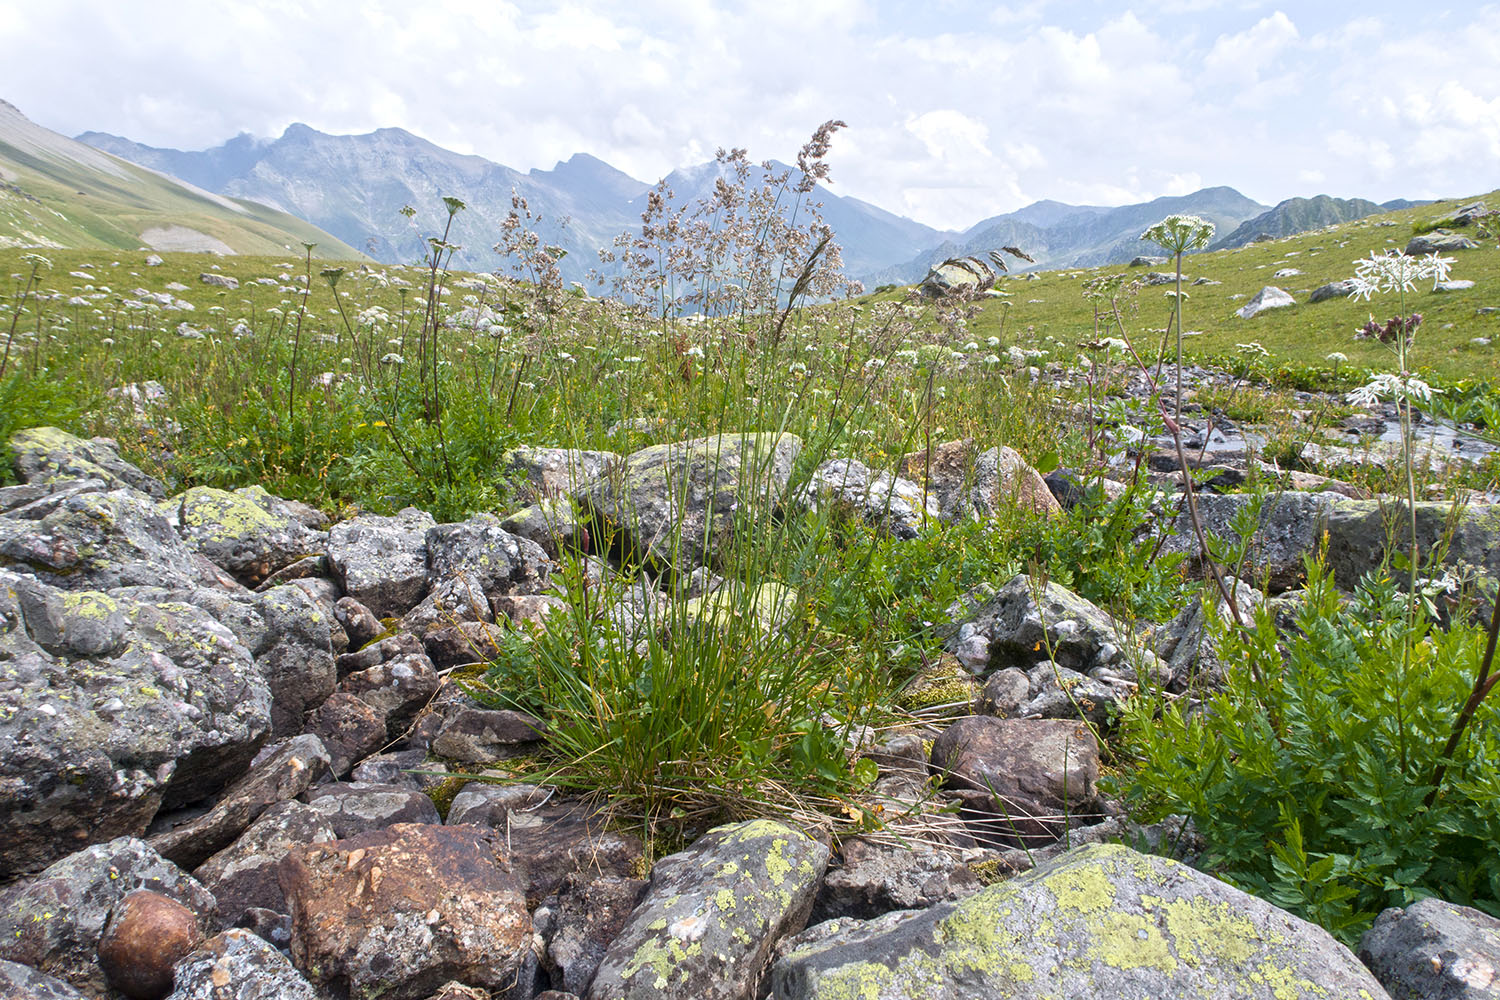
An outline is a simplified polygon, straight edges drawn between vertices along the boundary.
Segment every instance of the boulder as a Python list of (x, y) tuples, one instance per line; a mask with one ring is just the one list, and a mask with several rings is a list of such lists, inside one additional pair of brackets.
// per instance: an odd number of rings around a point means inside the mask
[(485, 591), (485, 582), (476, 573), (460, 571), (453, 575), (437, 581), (426, 597), (415, 607), (406, 613), (395, 627), (398, 632), (408, 632), (424, 638), (429, 630), (443, 629), (463, 623), (493, 623), (494, 615)]
[[(1325, 526), (1328, 537), (1327, 565), (1339, 586), (1347, 590), (1355, 586), (1360, 576), (1378, 567), (1388, 539), (1402, 553), (1409, 549), (1411, 530), (1404, 503), (1345, 500), (1331, 507)], [(1449, 502), (1418, 502), (1416, 509), (1417, 544), (1422, 558), (1442, 547), (1444, 565), (1467, 565), (1481, 568), (1493, 577), (1500, 576), (1500, 508), (1487, 504), (1470, 504), (1456, 511)]]
[(989, 262), (976, 257), (969, 256), (949, 259), (933, 267), (919, 284), (919, 290), (930, 298), (979, 293), (992, 288), (999, 275)]
[(1394, 998), (1441, 998), (1445, 1000), (1494, 1000), (1500, 996), (1500, 920), (1475, 909), (1428, 897), (1404, 908), (1391, 908), (1382, 912), (1360, 941), (1359, 956)]
[(249, 910), (256, 909), (285, 914), (288, 909), (278, 878), (278, 864), (291, 849), (300, 845), (332, 842), (338, 837), (324, 815), (299, 801), (286, 801), (267, 809), (232, 843), (205, 860), (192, 874), (216, 897), (222, 926), (241, 926)]
[(806, 501), (813, 510), (824, 504), (848, 512), (864, 522), (881, 529), (897, 539), (913, 540), (930, 521), (936, 521), (941, 513), (936, 499), (915, 482), (872, 470), (855, 459), (832, 459), (823, 463), (814, 471), (807, 487)]
[(165, 1000), (322, 1000), (321, 996), (312, 986), (275, 947), (248, 930), (230, 929), (205, 942), (202, 947), (184, 957), (175, 968), (175, 988)]
[(200, 800), (243, 774), (270, 731), (271, 694), (249, 651), (205, 611), (182, 603), (151, 603), (89, 591), (65, 592), (0, 571), (0, 744), (8, 748), (0, 760), (0, 878), (46, 864), (85, 845), (124, 834), (142, 834), (158, 810)]
[(1385, 991), (1351, 953), (1325, 931), (1180, 863), (1113, 845), (1092, 845), (1067, 853), (1052, 863), (954, 902), (915, 911), (897, 911), (867, 922), (847, 920), (820, 924), (790, 942), (772, 971), (771, 994), (777, 1000), (830, 1000), (853, 997), (875, 1000), (922, 997), (926, 1000), (1041, 1000), (1045, 997), (1149, 998), (1156, 1000), (1292, 1000), (1339, 997), (1385, 1000)]
[(460, 576), (478, 581), (483, 598), (492, 600), (501, 596), (539, 593), (546, 588), (552, 562), (538, 544), (503, 530), (499, 519), (490, 514), (478, 514), (462, 522), (434, 526), (427, 532), (426, 541), (430, 580), (436, 585)]
[(333, 692), (337, 680), (332, 631), (337, 627), (329, 612), (301, 587), (287, 584), (256, 595), (253, 606), (262, 623), (259, 631), (239, 634), (249, 647), (271, 690), (273, 735), (279, 739), (302, 732), (306, 713), (319, 705)]
[(622, 460), (615, 452), (523, 446), (504, 453), (501, 462), (505, 471), (523, 482), (528, 489), (522, 491), (532, 499), (572, 497), (579, 494), (586, 484), (606, 474)]
[(1414, 256), (1476, 249), (1481, 245), (1474, 240), (1464, 236), (1439, 229), (1428, 233), (1414, 236), (1409, 241), (1404, 251), (1407, 255)]
[(386, 718), (382, 713), (353, 694), (336, 691), (312, 713), (307, 722), (307, 734), (316, 736), (323, 744), (330, 756), (329, 773), (336, 778), (345, 778), (356, 764), (387, 744)]
[(327, 548), (327, 534), (309, 529), (288, 505), (258, 486), (231, 491), (198, 486), (162, 503), (163, 513), (178, 531), (189, 548), (225, 570), (246, 586), (254, 587), (271, 575), (310, 554), (320, 554)]
[(215, 899), (203, 886), (135, 838), (119, 838), (87, 848), (56, 862), (31, 881), (12, 886), (0, 894), (0, 959), (22, 963), (65, 981), (92, 996), (107, 996), (105, 972), (99, 963), (98, 948), (112, 914), (128, 895), (143, 888), (177, 903), (196, 916), (201, 930), (211, 929), (216, 920)]
[(1357, 284), (1353, 279), (1344, 279), (1323, 284), (1311, 292), (1309, 298), (1309, 303), (1316, 303), (1335, 298), (1347, 298), (1356, 290)]
[(816, 898), (810, 921), (814, 923), (839, 917), (872, 918), (894, 910), (924, 909), (938, 903), (958, 899), (981, 889), (979, 878), (951, 851), (921, 843), (897, 844), (860, 837), (847, 837), (840, 843), (837, 863), (829, 869)]
[(442, 822), (431, 799), (420, 791), (404, 785), (383, 785), (355, 782), (323, 785), (307, 794), (308, 805), (314, 814), (328, 824), (337, 838), (342, 839), (373, 831), (385, 829), (399, 823), (438, 824)]
[(1130, 260), (1128, 266), (1131, 267), (1154, 267), (1167, 263), (1168, 257), (1149, 255), (1138, 255)]
[(137, 889), (124, 897), (114, 908), (98, 945), (98, 961), (110, 985), (136, 1000), (158, 1000), (169, 992), (173, 985), (173, 966), (202, 942), (205, 935), (196, 914), (176, 900), (147, 889)]
[(545, 736), (545, 726), (540, 720), (523, 712), (464, 707), (445, 720), (432, 743), (431, 753), (461, 763), (475, 764), (486, 763), (534, 751)]
[(90, 1000), (87, 996), (65, 982), (18, 963), (0, 959), (0, 996), (7, 1000)]
[(931, 753), (931, 771), (962, 797), (967, 807), (966, 822), (978, 840), (1011, 846), (1043, 846), (1063, 836), (1071, 825), (1099, 822), (1101, 804), (1098, 797), (1099, 747), (1093, 732), (1081, 722), (1049, 719), (1004, 719), (973, 715), (951, 724), (934, 742)]
[(357, 651), (385, 633), (386, 629), (369, 609), (352, 597), (340, 597), (334, 605), (334, 617), (344, 629), (347, 637), (349, 651)]
[(340, 681), (337, 691), (353, 695), (374, 709), (383, 722), (388, 739), (398, 738), (422, 708), (437, 692), (441, 682), (431, 661), (423, 652), (399, 656), (364, 670), (349, 674)]
[(203, 284), (230, 290), (239, 289), (239, 280), (231, 276), (208, 272), (200, 273), (200, 280)]
[(973, 518), (987, 519), (1010, 507), (1018, 505), (1033, 512), (1049, 516), (1060, 512), (1061, 508), (1045, 481), (1014, 449), (1000, 445), (980, 452), (973, 438), (942, 443), (930, 450), (915, 451), (902, 457), (899, 474), (920, 482), (925, 481), (928, 489), (936, 496), (942, 519), (951, 522)]
[(585, 995), (610, 944), (620, 933), (645, 892), (648, 882), (644, 879), (607, 875), (601, 876), (594, 872), (575, 872), (567, 877), (557, 892), (536, 909), (534, 920), (543, 946), (542, 963), (552, 983), (578, 996)]
[(497, 992), (512, 987), (531, 953), (533, 928), (519, 884), (503, 863), (503, 835), (477, 827), (401, 824), (351, 838), (295, 849), (281, 862), (280, 879), (292, 912), (292, 961), (316, 984), (356, 1000), (422, 1000), (451, 979)]
[(628, 546), (651, 562), (686, 573), (703, 564), (714, 568), (726, 553), (738, 520), (753, 512), (772, 513), (783, 506), (796, 458), (803, 444), (794, 434), (727, 433), (678, 443), (651, 446), (631, 454), (608, 475), (586, 486), (583, 499), (595, 515), (624, 532)]
[(684, 851), (659, 860), (652, 870), (649, 889), (605, 954), (588, 993), (589, 1000), (695, 997), (699, 1000), (753, 1000), (776, 940), (802, 929), (829, 858), (829, 848), (793, 827), (772, 820), (754, 820), (714, 828)]
[(501, 523), (501, 528), (509, 533), (536, 543), (550, 559), (558, 559), (563, 552), (571, 550), (586, 550), (589, 546), (590, 538), (585, 524), (578, 516), (572, 502), (566, 499), (549, 499), (545, 498), (506, 517)]
[(1288, 307), (1296, 304), (1295, 300), (1290, 294), (1275, 286), (1265, 286), (1243, 306), (1236, 310), (1236, 315), (1245, 319), (1249, 319), (1263, 312), (1273, 309)]
[[(1203, 530), (1210, 535), (1231, 540), (1235, 538), (1234, 523), (1248, 509), (1260, 502), (1260, 508), (1250, 540), (1244, 575), (1258, 583), (1264, 579), (1273, 593), (1297, 587), (1305, 578), (1304, 556), (1312, 550), (1331, 523), (1331, 518), (1348, 500), (1335, 494), (1286, 492), (1267, 496), (1261, 501), (1251, 494), (1199, 494), (1196, 500)], [(1178, 513), (1173, 525), (1174, 533), (1165, 540), (1161, 551), (1183, 553), (1201, 573), (1199, 544), (1188, 512), (1185, 508)]]
[(405, 508), (396, 515), (388, 517), (370, 514), (362, 514), (334, 526), (329, 533), (328, 550), (330, 562), (347, 595), (363, 603), (379, 618), (398, 617), (413, 608), (428, 591), (426, 535), (437, 524), (431, 515), (413, 508)]
[(109, 490), (128, 488), (158, 499), (166, 496), (163, 483), (120, 458), (116, 445), (106, 439), (85, 440), (54, 427), (44, 426), (17, 431), (8, 439), (19, 479), (25, 483), (42, 483), (62, 479), (101, 479)]

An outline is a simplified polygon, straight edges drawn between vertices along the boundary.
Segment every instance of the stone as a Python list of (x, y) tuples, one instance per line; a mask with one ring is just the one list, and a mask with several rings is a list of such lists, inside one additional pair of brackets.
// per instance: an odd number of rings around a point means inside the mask
[(1026, 671), (1018, 667), (1007, 667), (993, 673), (985, 680), (980, 697), (980, 714), (990, 715), (1001, 718), (1014, 717), (1024, 714), (1020, 707), (1031, 700), (1031, 678)]
[(619, 935), (647, 888), (647, 880), (584, 871), (570, 874), (556, 893), (539, 906), (534, 915), (537, 932), (543, 943), (542, 964), (551, 982), (578, 996), (586, 993), (611, 942)]
[(204, 863), (212, 854), (228, 846), (271, 806), (296, 798), (322, 778), (331, 763), (330, 755), (319, 738), (310, 733), (285, 740), (264, 751), (251, 766), (247, 774), (228, 788), (209, 811), (148, 841), (157, 852), (185, 869), (193, 869)]
[(367, 645), (357, 651), (340, 655), (336, 660), (337, 676), (342, 679), (353, 673), (365, 670), (404, 656), (417, 655), (423, 653), (423, 644), (419, 638), (408, 633), (398, 633)]
[(203, 284), (230, 290), (239, 289), (239, 279), (226, 275), (206, 272), (200, 274), (200, 280)]
[(519, 884), (503, 865), (503, 839), (499, 833), (474, 826), (399, 825), (322, 845), (293, 849), (281, 863), (280, 879), (292, 912), (292, 962), (316, 984), (358, 1000), (421, 1000), (450, 980), (499, 991), (514, 984), (531, 949), (533, 928)]
[(429, 630), (446, 628), (463, 623), (493, 623), (494, 615), (480, 579), (475, 573), (462, 571), (437, 582), (424, 600), (404, 615), (395, 627), (398, 632), (408, 632), (424, 638)]
[(196, 914), (175, 900), (147, 889), (138, 889), (125, 896), (114, 908), (98, 945), (98, 962), (111, 986), (138, 1000), (158, 1000), (172, 990), (173, 983), (173, 965), (203, 942), (204, 935)]
[(280, 500), (257, 486), (231, 492), (198, 486), (162, 503), (163, 513), (178, 531), (189, 548), (225, 570), (246, 586), (254, 587), (275, 572), (312, 553), (319, 553), (326, 548), (326, 535), (310, 530)]
[(556, 612), (566, 610), (568, 606), (565, 601), (551, 595), (521, 595), (517, 596), (500, 597), (492, 600), (492, 607), (498, 620), (504, 618), (517, 625), (528, 625), (544, 627), (548, 617)]
[(1459, 207), (1447, 221), (1455, 226), (1467, 226), (1488, 216), (1492, 213), (1484, 201), (1480, 200)]
[(692, 997), (704, 1000), (753, 1000), (776, 941), (803, 928), (829, 857), (829, 848), (786, 823), (761, 819), (726, 825), (709, 831), (686, 850), (657, 861), (645, 897), (608, 948), (589, 989), (589, 1000)]
[[(1303, 556), (1312, 551), (1336, 511), (1349, 501), (1335, 494), (1286, 492), (1267, 496), (1261, 503), (1255, 530), (1250, 539), (1245, 573), (1255, 580), (1267, 579), (1271, 593), (1297, 587), (1305, 578)], [(1196, 500), (1204, 532), (1222, 538), (1236, 538), (1232, 526), (1240, 512), (1258, 502), (1252, 494), (1199, 494)], [(1202, 574), (1199, 545), (1188, 510), (1182, 509), (1173, 523), (1174, 534), (1165, 539), (1162, 552), (1185, 554), (1190, 565)]]
[(334, 617), (344, 629), (348, 638), (350, 651), (357, 651), (384, 634), (386, 629), (369, 609), (352, 597), (340, 597), (334, 607)]
[(545, 726), (539, 719), (519, 711), (467, 708), (461, 710), (444, 722), (432, 744), (431, 753), (461, 763), (486, 763), (534, 751), (539, 741), (545, 739)]
[(936, 521), (940, 514), (936, 497), (931, 496), (917, 483), (875, 471), (855, 459), (831, 459), (816, 467), (808, 484), (805, 501), (810, 508), (815, 510), (824, 505), (843, 510), (898, 539), (907, 540), (916, 538), (929, 521)]
[(120, 838), (87, 848), (56, 862), (31, 881), (13, 885), (0, 894), (0, 959), (18, 962), (65, 981), (92, 996), (107, 996), (105, 973), (99, 963), (98, 948), (112, 912), (133, 891), (145, 888), (180, 904), (196, 916), (202, 929), (210, 928), (217, 920), (214, 897), (199, 883), (135, 838)]
[(275, 947), (247, 929), (229, 929), (209, 940), (200, 948), (184, 957), (175, 968), (176, 987), (166, 1000), (310, 1000), (324, 1000), (312, 986)]
[(1159, 266), (1166, 263), (1168, 258), (1162, 256), (1144, 255), (1138, 255), (1130, 260), (1128, 266), (1131, 267), (1152, 267)]
[(579, 517), (571, 501), (564, 499), (545, 499), (505, 517), (500, 524), (502, 530), (536, 543), (549, 558), (556, 560), (566, 551), (586, 551), (590, 546), (590, 536), (585, 522)]
[(1244, 319), (1250, 319), (1264, 311), (1292, 306), (1296, 304), (1295, 300), (1290, 294), (1275, 286), (1265, 286), (1243, 306), (1236, 310), (1236, 315)]
[(386, 718), (374, 708), (353, 694), (335, 692), (309, 716), (306, 732), (320, 739), (330, 755), (329, 774), (336, 778), (346, 777), (355, 764), (387, 744)]
[(459, 576), (475, 580), (484, 598), (492, 601), (499, 596), (539, 593), (546, 589), (552, 563), (541, 547), (532, 541), (509, 533), (501, 528), (499, 519), (490, 514), (478, 514), (462, 522), (438, 525), (428, 531), (426, 539), (430, 578), (435, 585)]
[(973, 715), (949, 725), (935, 741), (931, 753), (931, 772), (960, 794), (968, 808), (964, 819), (979, 840), (1010, 846), (1044, 846), (1061, 837), (1073, 825), (1099, 821), (1101, 804), (1098, 797), (1099, 749), (1094, 733), (1082, 722), (1050, 719), (1004, 719)]
[(810, 919), (811, 924), (840, 917), (872, 918), (893, 910), (924, 909), (934, 904), (967, 896), (982, 887), (978, 877), (952, 852), (920, 843), (894, 844), (857, 836), (845, 838), (840, 844), (838, 863), (829, 869), (817, 896)]
[(936, 496), (942, 519), (948, 522), (972, 519), (989, 519), (1014, 505), (1048, 517), (1062, 510), (1043, 479), (1013, 448), (1001, 446), (979, 451), (973, 438), (942, 443), (930, 450), (915, 451), (902, 457), (899, 474), (925, 484)]
[(442, 822), (431, 799), (420, 791), (401, 785), (381, 785), (356, 783), (323, 785), (307, 794), (308, 807), (320, 818), (329, 824), (338, 839), (342, 839), (390, 827), (396, 824), (438, 824)]
[(1289, 267), (1279, 269), (1273, 273), (1273, 278), (1281, 279), (1300, 276), (1304, 273), (1300, 269)]
[(374, 709), (383, 720), (388, 739), (397, 739), (421, 709), (437, 692), (441, 682), (431, 661), (423, 652), (400, 656), (364, 670), (349, 674), (339, 682), (338, 691), (356, 696)]
[(103, 439), (85, 440), (54, 427), (45, 426), (16, 431), (7, 441), (13, 454), (17, 474), (23, 483), (41, 483), (62, 479), (101, 479), (110, 490), (125, 488), (136, 490), (158, 499), (166, 496), (166, 490), (162, 483), (121, 458), (114, 444)]
[(379, 618), (400, 617), (421, 601), (428, 588), (426, 535), (437, 524), (430, 514), (411, 508), (406, 508), (390, 518), (363, 513), (330, 529), (328, 545), (329, 559), (347, 595), (363, 603)]
[(1493, 1000), (1500, 997), (1500, 920), (1475, 909), (1428, 897), (1403, 908), (1390, 908), (1382, 912), (1360, 941), (1359, 957), (1394, 998), (1441, 998), (1445, 1000)]
[(1309, 298), (1309, 303), (1316, 303), (1335, 298), (1343, 299), (1348, 297), (1356, 291), (1357, 283), (1352, 279), (1344, 279), (1323, 284), (1311, 292)]
[[(1158, 629), (1153, 638), (1154, 652), (1167, 664), (1170, 676), (1169, 689), (1176, 694), (1193, 687), (1217, 688), (1224, 683), (1226, 666), (1219, 653), (1219, 627), (1234, 622), (1234, 614), (1226, 601), (1216, 595), (1210, 603), (1201, 596), (1188, 604), (1175, 618)], [(1262, 599), (1260, 594), (1242, 581), (1233, 580), (1236, 604), (1244, 621), (1249, 624)]]
[(605, 475), (621, 462), (621, 456), (613, 452), (523, 446), (507, 452), (502, 456), (501, 464), (507, 473), (524, 482), (529, 488), (527, 495), (533, 499), (571, 497), (579, 494), (588, 483)]
[(82, 493), (104, 492), (108, 489), (105, 483), (98, 479), (56, 479), (43, 483), (22, 484), (0, 488), (0, 513), (18, 520), (40, 520), (55, 510), (70, 497)]
[(1464, 236), (1438, 229), (1429, 233), (1413, 236), (1406, 246), (1404, 253), (1411, 256), (1418, 256), (1436, 253), (1445, 253), (1479, 248), (1480, 244), (1474, 240)]
[(232, 844), (213, 854), (192, 873), (217, 899), (221, 921), (224, 926), (241, 926), (249, 911), (256, 909), (285, 914), (288, 908), (278, 878), (278, 864), (292, 848), (300, 845), (330, 842), (338, 838), (333, 827), (322, 813), (299, 801), (286, 801), (267, 809)]
[(1044, 866), (959, 900), (918, 911), (898, 911), (868, 922), (840, 921), (821, 924), (788, 943), (771, 976), (771, 995), (779, 1000), (829, 1000), (852, 997), (881, 1000), (923, 996), (924, 1000), (1040, 1000), (1044, 997), (1100, 997), (1163, 1000), (1279, 1000), (1317, 997), (1385, 1000), (1387, 994), (1356, 958), (1327, 932), (1183, 864), (1116, 845), (1090, 845), (1071, 852)]
[(175, 602), (151, 603), (89, 591), (65, 592), (0, 571), (0, 742), (7, 750), (0, 758), (0, 879), (43, 866), (90, 843), (145, 831), (155, 813), (204, 798), (244, 772), (270, 731), (271, 694), (249, 651), (223, 625), (198, 608)]
[(651, 446), (631, 454), (611, 474), (589, 484), (583, 498), (593, 513), (623, 533), (625, 543), (647, 561), (686, 573), (701, 565), (714, 568), (726, 553), (738, 519), (751, 510), (773, 513), (784, 506), (795, 460), (802, 447), (801, 439), (791, 434), (753, 433), (727, 433), (678, 443)]
[(87, 996), (65, 982), (18, 963), (0, 959), (0, 998), (7, 1000), (88, 1000)]
[(486, 663), (496, 658), (499, 654), (502, 633), (496, 626), (482, 622), (461, 622), (450, 627), (430, 629), (423, 638), (424, 650), (439, 671), (458, 666), (476, 663)]
[(918, 287), (922, 294), (932, 297), (940, 297), (977, 294), (992, 288), (999, 275), (990, 263), (977, 257), (968, 256), (948, 259), (932, 267)]
[(1466, 290), (1475, 287), (1475, 281), (1467, 279), (1452, 279), (1454, 280), (1441, 281), (1434, 285), (1433, 292), (1450, 292)]
[(330, 613), (301, 587), (287, 584), (256, 595), (253, 605), (263, 625), (256, 635), (240, 634), (247, 642), (271, 690), (273, 735), (279, 739), (302, 732), (306, 713), (321, 704), (334, 690), (337, 678), (332, 634), (336, 626)]

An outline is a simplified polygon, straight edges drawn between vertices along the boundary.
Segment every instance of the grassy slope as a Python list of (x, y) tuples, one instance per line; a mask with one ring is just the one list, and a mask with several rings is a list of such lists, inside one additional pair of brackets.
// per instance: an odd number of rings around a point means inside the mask
[(221, 241), (240, 254), (276, 254), (299, 249), (302, 242), (317, 242), (321, 256), (339, 259), (364, 259), (362, 254), (314, 226), (289, 215), (252, 202), (238, 201), (245, 211), (238, 213), (164, 176), (117, 160), (123, 177), (117, 177), (59, 157), (39, 157), (0, 142), (0, 243), (125, 250), (142, 246), (141, 233), (156, 226), (181, 225)]
[[(1328, 367), (1327, 354), (1340, 351), (1355, 365), (1381, 371), (1392, 368), (1394, 356), (1378, 343), (1353, 340), (1353, 332), (1372, 313), (1382, 321), (1399, 310), (1395, 297), (1365, 301), (1338, 299), (1308, 305), (1308, 294), (1322, 284), (1354, 276), (1354, 261), (1375, 252), (1404, 248), (1416, 225), (1438, 218), (1475, 199), (1469, 197), (1378, 215), (1317, 231), (1235, 249), (1185, 257), (1185, 329), (1202, 333), (1185, 341), (1185, 351), (1199, 360), (1229, 364), (1236, 356), (1236, 344), (1257, 341), (1270, 352), (1273, 363)], [(1500, 305), (1500, 247), (1491, 239), (1475, 250), (1455, 253), (1451, 278), (1474, 280), (1474, 289), (1437, 294), (1424, 287), (1408, 297), (1408, 307), (1424, 314), (1414, 356), (1418, 366), (1444, 381), (1472, 378), (1500, 380), (1500, 314), (1478, 315), (1477, 308)], [(981, 339), (1003, 332), (1005, 345), (1052, 348), (1056, 357), (1072, 357), (1078, 344), (1093, 338), (1092, 307), (1082, 296), (1083, 282), (1097, 275), (1123, 270), (1138, 278), (1147, 270), (1117, 267), (1043, 272), (1038, 280), (1010, 279), (997, 286), (1011, 295), (1009, 311), (992, 299), (982, 304), (982, 314), (969, 323), (970, 334)], [(1153, 356), (1160, 339), (1140, 332), (1166, 328), (1171, 308), (1165, 285), (1141, 289), (1138, 316), (1126, 320), (1138, 350)], [(1244, 320), (1234, 313), (1265, 285), (1275, 285), (1294, 295), (1299, 304)], [(1300, 276), (1276, 280), (1271, 274), (1285, 266), (1301, 269)], [(1216, 286), (1190, 286), (1200, 276), (1223, 282)], [(1497, 342), (1483, 346), (1471, 342), (1474, 337), (1490, 337)], [(1500, 207), (1499, 191), (1480, 197)], [(905, 290), (880, 295), (884, 299), (902, 296)]]

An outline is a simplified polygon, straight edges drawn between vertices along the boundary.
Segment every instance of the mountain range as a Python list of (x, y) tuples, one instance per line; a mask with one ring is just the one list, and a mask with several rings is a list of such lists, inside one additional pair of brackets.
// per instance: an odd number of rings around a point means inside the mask
[[(599, 265), (598, 249), (609, 246), (618, 234), (638, 230), (651, 185), (581, 152), (547, 170), (520, 171), (478, 156), (456, 153), (396, 127), (361, 135), (330, 135), (297, 123), (274, 140), (241, 135), (211, 149), (191, 151), (152, 147), (102, 132), (86, 132), (73, 141), (32, 124), (0, 101), (0, 181), (7, 181), (4, 156), (16, 162), (15, 121), (24, 122), (33, 147), (66, 148), (61, 164), (75, 171), (80, 163), (111, 176), (126, 168), (158, 184), (175, 182), (201, 213), (208, 205), (227, 213), (299, 220), (304, 238), (322, 243), (318, 255), (355, 255), (353, 247), (380, 261), (410, 263), (426, 255), (428, 238), (442, 233), (448, 218), (442, 198), (458, 197), (467, 207), (455, 216), (448, 241), (461, 247), (452, 264), (465, 269), (505, 271), (510, 262), (493, 249), (516, 197), (526, 200), (541, 241), (568, 251), (560, 264), (566, 281), (584, 281)], [(1224, 186), (1122, 207), (1080, 206), (1047, 200), (980, 221), (962, 231), (935, 229), (819, 185), (816, 196), (843, 249), (845, 272), (870, 284), (918, 282), (932, 265), (953, 256), (986, 254), (999, 246), (1019, 246), (1036, 259), (1031, 268), (1083, 267), (1121, 262), (1154, 249), (1138, 239), (1145, 228), (1173, 212), (1196, 214), (1216, 223), (1221, 248), (1339, 222), (1406, 204), (1326, 197), (1288, 199), (1272, 209)], [(710, 195), (724, 168), (713, 162), (675, 170), (664, 181), (679, 204)], [(117, 233), (114, 246), (141, 239), (137, 233)], [(54, 162), (60, 189), (72, 183)], [(0, 241), (7, 240), (0, 217)]]

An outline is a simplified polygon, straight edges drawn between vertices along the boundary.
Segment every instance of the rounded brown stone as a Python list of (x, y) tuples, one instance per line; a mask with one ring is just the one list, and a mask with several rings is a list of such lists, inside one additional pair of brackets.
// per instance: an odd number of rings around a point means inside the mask
[(173, 966), (202, 942), (203, 935), (196, 915), (181, 903), (153, 891), (141, 889), (128, 894), (116, 905), (98, 946), (99, 961), (110, 983), (122, 992), (138, 1000), (159, 1000), (173, 989)]

